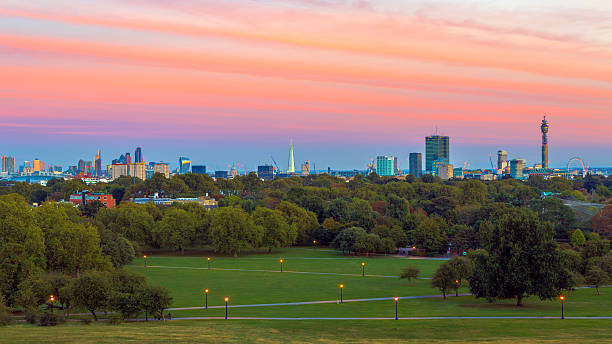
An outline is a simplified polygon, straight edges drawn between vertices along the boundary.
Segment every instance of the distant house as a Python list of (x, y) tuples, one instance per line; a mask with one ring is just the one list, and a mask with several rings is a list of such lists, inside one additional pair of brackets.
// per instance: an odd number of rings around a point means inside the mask
[(69, 201), (76, 206), (82, 206), (86, 204), (86, 203), (90, 203), (95, 201), (99, 201), (107, 208), (113, 208), (116, 204), (115, 200), (111, 194), (97, 193), (91, 193), (86, 191), (79, 194), (71, 194)]

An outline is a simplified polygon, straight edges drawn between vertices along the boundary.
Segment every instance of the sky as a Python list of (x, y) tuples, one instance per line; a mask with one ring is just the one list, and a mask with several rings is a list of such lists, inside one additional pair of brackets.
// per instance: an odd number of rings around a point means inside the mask
[(209, 170), (226, 169), (231, 163), (250, 171), (274, 157), (282, 169), (286, 169), (290, 139), (294, 140), (296, 164), (308, 160), (319, 169), (362, 169), (376, 155), (398, 155), (401, 168), (408, 168), (408, 153), (424, 151), (424, 137), (436, 133), (451, 136), (451, 162), (458, 166), (489, 167), (489, 156), (504, 148), (511, 158), (525, 158), (529, 165), (539, 162), (541, 136), (539, 125), (545, 114), (550, 122), (549, 147), (551, 166), (564, 166), (571, 157), (580, 156), (590, 166), (612, 166), (612, 5), (609, 0), (375, 0), (226, 0), (222, 1), (168, 0), (0, 0), (0, 154), (16, 156), (17, 162), (39, 158), (53, 164), (75, 165), (78, 159), (91, 160), (100, 148), (104, 163), (141, 145), (145, 161), (169, 161), (175, 168), (179, 156), (189, 156), (194, 164), (206, 164)]

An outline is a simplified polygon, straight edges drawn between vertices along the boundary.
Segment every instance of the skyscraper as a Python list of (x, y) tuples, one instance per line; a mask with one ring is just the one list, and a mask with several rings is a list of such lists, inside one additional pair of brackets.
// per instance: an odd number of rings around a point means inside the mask
[(548, 140), (547, 136), (549, 128), (549, 126), (545, 115), (544, 117), (541, 124), (542, 140), (542, 168), (547, 170), (548, 166)]
[(395, 160), (393, 156), (377, 156), (376, 161), (376, 173), (380, 176), (391, 176), (395, 175), (394, 162)]
[(512, 178), (515, 179), (519, 180), (523, 178), (523, 172), (524, 164), (522, 159), (515, 159), (510, 162), (511, 174)]
[(13, 157), (7, 156), (3, 156), (2, 159), (2, 172), (4, 172), (10, 174), (14, 174), (15, 172), (15, 158)]
[(206, 174), (206, 165), (195, 165), (191, 166), (192, 173), (197, 174)]
[(190, 172), (191, 164), (190, 158), (186, 157), (179, 157), (179, 173), (181, 174), (185, 174)]
[(86, 174), (86, 161), (80, 159), (77, 165), (77, 174)]
[(259, 178), (266, 180), (272, 180), (274, 177), (274, 170), (273, 166), (269, 165), (260, 165), (262, 166), (258, 166), (258, 169), (257, 174)]
[(132, 161), (131, 156), (129, 152), (126, 152), (125, 155), (125, 163), (129, 164), (133, 162)]
[(507, 151), (503, 150), (499, 150), (497, 153), (498, 160), (497, 167), (498, 169), (503, 170), (506, 168), (508, 159), (508, 155)]
[(98, 149), (97, 153), (94, 158), (94, 175), (99, 177), (102, 176), (102, 170), (101, 151), (99, 150)]
[(141, 147), (137, 147), (135, 151), (135, 162), (138, 163), (144, 163), (143, 157), (142, 154), (142, 149)]
[(301, 165), (301, 174), (305, 176), (310, 174), (310, 162), (309, 160), (305, 162)]
[(289, 155), (288, 168), (287, 172), (290, 173), (295, 173), (294, 153), (293, 146), (293, 140), (291, 140), (290, 143), (290, 150)]
[(420, 153), (410, 153), (409, 156), (409, 173), (418, 178), (421, 177), (422, 173), (422, 154)]
[(433, 162), (438, 161), (449, 163), (449, 137), (447, 136), (434, 135), (426, 137), (426, 171), (430, 174), (434, 172), (433, 167)]
[(33, 171), (35, 172), (40, 171), (44, 171), (44, 162), (40, 161), (37, 157), (33, 162)]

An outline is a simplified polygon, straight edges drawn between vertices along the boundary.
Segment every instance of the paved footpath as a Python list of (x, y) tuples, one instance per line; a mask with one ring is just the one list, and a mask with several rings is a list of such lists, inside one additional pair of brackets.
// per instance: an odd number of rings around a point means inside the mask
[[(228, 308), (262, 307), (279, 306), (310, 305), (308, 304), (328, 304), (339, 303), (339, 300), (324, 300), (322, 301), (311, 301), (297, 302), (277, 303), (257, 304), (235, 305), (228, 305)], [(375, 298), (353, 299), (344, 299), (342, 303), (357, 302), (378, 301), (393, 300), (393, 297), (385, 297), (381, 298)], [(444, 295), (426, 295), (424, 296), (412, 296), (398, 297), (402, 300), (416, 299), (435, 298), (440, 298)], [(205, 309), (205, 306), (200, 306), (196, 307), (189, 307), (169, 308), (170, 311), (177, 310), (194, 310)], [(218, 306), (208, 306), (209, 309), (221, 308), (225, 308), (225, 305)], [(467, 293), (465, 294), (459, 294), (459, 296), (468, 296), (472, 294)]]
[[(557, 319), (561, 320), (559, 316), (476, 316), (467, 316), (463, 317), (457, 316), (455, 317), (401, 317), (397, 320), (452, 320), (470, 319), (499, 320), (544, 319)], [(394, 317), (312, 317), (297, 318), (283, 317), (228, 317), (228, 320), (291, 320), (295, 321), (314, 320), (396, 320)], [(217, 320), (226, 319), (223, 317), (182, 317), (174, 318), (174, 316), (171, 320)], [(565, 319), (588, 320), (612, 320), (612, 316), (596, 317), (572, 317), (566, 316)], [(145, 320), (143, 319), (133, 319), (136, 320)]]
[[(336, 273), (326, 272), (313, 272), (301, 271), (283, 270), (283, 273), (279, 270), (250, 269), (224, 268), (212, 268), (208, 269), (207, 267), (186, 267), (168, 266), (150, 265), (146, 268), (155, 268), (178, 269), (207, 270), (228, 271), (256, 272), (280, 273), (297, 274), (330, 275), (345, 276), (360, 277), (363, 275), (359, 274)], [(366, 274), (365, 277), (392, 278), (399, 278), (398, 276), (378, 275), (370, 274)], [(417, 279), (424, 279), (428, 280), (432, 278), (417, 277)]]

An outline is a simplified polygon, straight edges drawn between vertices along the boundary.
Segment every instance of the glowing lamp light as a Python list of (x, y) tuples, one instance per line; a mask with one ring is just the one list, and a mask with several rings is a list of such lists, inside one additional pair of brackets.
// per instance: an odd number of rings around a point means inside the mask
[(361, 265), (364, 266), (365, 266), (365, 262), (362, 262)]
[(205, 289), (204, 292), (207, 293), (209, 292), (209, 289)]
[(564, 300), (564, 296), (561, 296), (559, 297), (562, 302)]
[(397, 302), (399, 299), (399, 297), (394, 297), (394, 301)]
[(339, 287), (342, 288), (345, 286), (342, 284), (341, 283)]
[(225, 297), (224, 301), (227, 302), (229, 301), (229, 298), (227, 297)]

